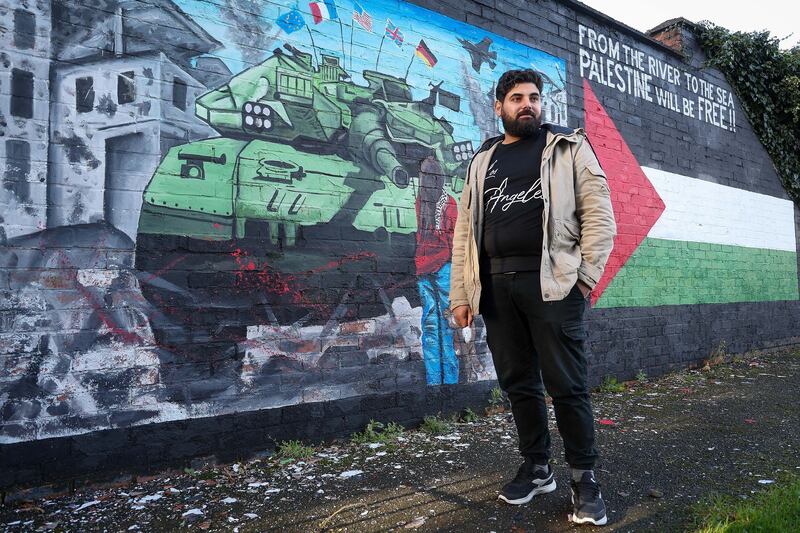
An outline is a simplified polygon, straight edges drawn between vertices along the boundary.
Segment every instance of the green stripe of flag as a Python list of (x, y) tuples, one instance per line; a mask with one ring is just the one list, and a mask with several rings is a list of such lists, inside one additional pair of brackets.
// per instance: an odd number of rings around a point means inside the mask
[(790, 300), (798, 300), (798, 276), (796, 252), (704, 243), (646, 238), (610, 284), (596, 304), (597, 308), (628, 307)]

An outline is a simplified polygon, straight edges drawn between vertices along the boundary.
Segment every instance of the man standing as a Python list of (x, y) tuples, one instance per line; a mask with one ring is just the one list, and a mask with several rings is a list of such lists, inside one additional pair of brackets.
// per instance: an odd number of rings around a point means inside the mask
[(600, 278), (612, 247), (616, 230), (607, 180), (583, 131), (540, 124), (542, 77), (534, 70), (511, 70), (501, 75), (496, 90), (495, 114), (502, 119), (505, 135), (487, 140), (472, 159), (460, 203), (453, 244), (450, 306), (457, 326), (469, 326), (475, 314), (482, 313), (499, 385), (509, 396), (519, 437), (519, 447), (524, 460), (515, 478), (503, 487), (498, 498), (512, 504), (525, 504), (538, 494), (556, 490), (549, 459), (550, 440), (544, 390), (552, 397), (558, 428), (564, 442), (566, 461), (571, 466), (573, 511), (569, 519), (577, 523), (606, 524), (606, 509), (592, 469), (598, 456), (594, 443), (594, 424), (587, 384), (587, 363), (583, 347), (586, 336), (583, 315), (588, 295)]

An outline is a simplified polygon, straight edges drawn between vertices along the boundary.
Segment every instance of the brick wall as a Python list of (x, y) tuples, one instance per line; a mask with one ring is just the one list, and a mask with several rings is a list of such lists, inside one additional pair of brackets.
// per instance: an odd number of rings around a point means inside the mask
[(669, 25), (669, 43), (680, 41), (682, 54), (579, 3), (510, 1), (370, 2), (355, 21), (353, 2), (341, 1), (316, 23), (308, 7), (282, 2), (143, 0), (135, 3), (46, 1), (0, 5), (0, 17), (6, 21), (0, 80), (2, 196), (0, 246), (0, 440), (4, 487), (89, 477), (122, 470), (148, 471), (204, 455), (241, 456), (288, 438), (322, 439), (357, 431), (371, 418), (414, 423), (425, 415), (483, 404), (495, 381), (482, 325), (454, 332), (436, 307), (446, 306), (447, 256), (421, 245), (437, 223), (444, 226), (461, 191), (468, 155), (499, 128), (491, 109), (493, 83), (505, 69), (535, 67), (546, 75), (543, 120), (585, 130), (609, 178), (619, 234), (588, 316), (592, 385), (608, 374), (626, 380), (642, 369), (651, 376), (700, 361), (723, 344), (731, 353), (798, 342), (798, 211), (788, 200), (770, 161), (721, 73), (703, 67), (703, 58), (684, 20)]

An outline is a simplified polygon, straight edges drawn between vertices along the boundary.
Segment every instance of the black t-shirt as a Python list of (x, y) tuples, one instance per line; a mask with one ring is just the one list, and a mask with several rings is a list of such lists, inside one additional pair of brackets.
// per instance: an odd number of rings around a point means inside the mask
[(522, 139), (510, 144), (499, 144), (495, 150), (484, 181), (484, 212), (482, 250), (482, 270), (497, 273), (517, 271), (538, 271), (540, 267), (543, 241), (542, 222), (543, 204), (540, 175), (541, 160), (547, 133), (541, 129), (536, 136)]

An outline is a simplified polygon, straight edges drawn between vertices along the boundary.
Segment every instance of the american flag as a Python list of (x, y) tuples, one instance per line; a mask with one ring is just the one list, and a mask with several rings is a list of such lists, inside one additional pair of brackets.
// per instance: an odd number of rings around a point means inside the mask
[(361, 25), (367, 32), (372, 32), (372, 18), (357, 2), (354, 5), (353, 19)]

